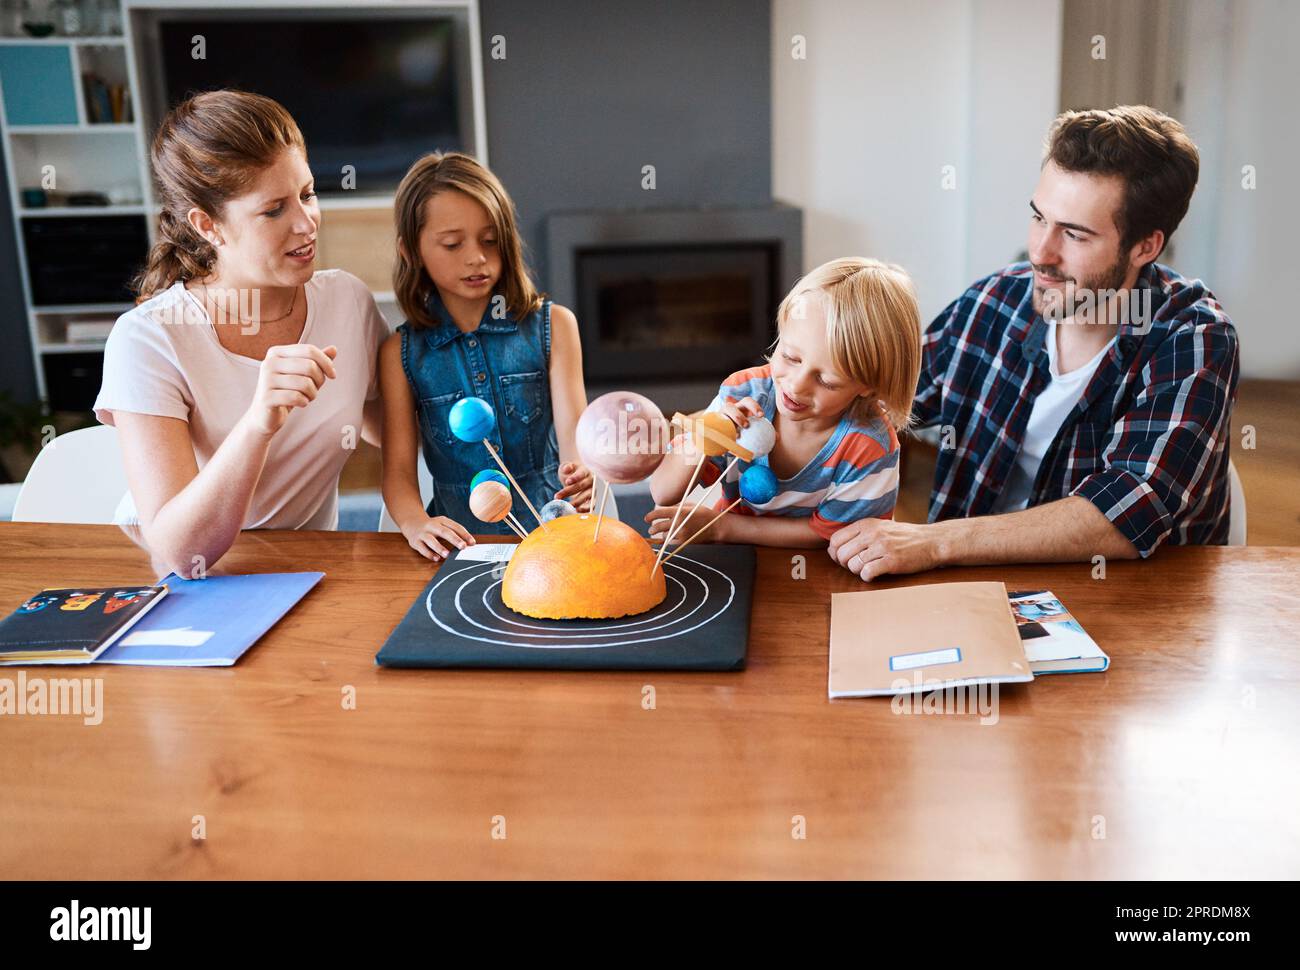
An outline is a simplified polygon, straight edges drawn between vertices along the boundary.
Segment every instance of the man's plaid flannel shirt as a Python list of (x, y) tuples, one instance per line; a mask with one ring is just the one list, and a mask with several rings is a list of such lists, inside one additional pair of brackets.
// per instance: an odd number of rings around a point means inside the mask
[[(1033, 506), (1076, 494), (1090, 500), (1146, 558), (1163, 540), (1175, 544), (1224, 544), (1228, 533), (1230, 423), (1238, 378), (1238, 343), (1235, 328), (1211, 292), (1198, 280), (1189, 280), (1155, 262), (1142, 269), (1132, 302), (1143, 305), (1138, 288), (1150, 288), (1151, 316), (1145, 320), (1120, 322), (1116, 339), (1042, 460), (1029, 504)], [(974, 284), (935, 319), (924, 336), (922, 368), (914, 410), (920, 426), (940, 426), (940, 449), (929, 513), (930, 521), (987, 514), (1012, 471), (1035, 398), (1051, 378), (1044, 341), (1049, 325), (1032, 307), (1032, 269), (1019, 262)]]

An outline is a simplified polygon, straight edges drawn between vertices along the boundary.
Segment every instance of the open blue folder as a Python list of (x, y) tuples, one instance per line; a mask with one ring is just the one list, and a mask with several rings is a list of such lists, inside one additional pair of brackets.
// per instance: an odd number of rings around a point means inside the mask
[(95, 662), (155, 666), (230, 666), (319, 582), (324, 572), (212, 576), (199, 580), (185, 580), (171, 574), (158, 582), (168, 587), (168, 594), (120, 640), (99, 656)]

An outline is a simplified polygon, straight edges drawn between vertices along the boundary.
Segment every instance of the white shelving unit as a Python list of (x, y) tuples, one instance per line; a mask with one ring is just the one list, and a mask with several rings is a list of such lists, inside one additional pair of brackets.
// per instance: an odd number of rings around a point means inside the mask
[[(10, 123), (0, 80), (0, 137), (3, 141), (20, 273), (39, 396), (47, 399), (46, 356), (101, 351), (104, 343), (66, 341), (67, 323), (115, 317), (129, 309), (130, 303), (81, 304), (60, 306), (34, 305), (22, 220), (32, 218), (84, 218), (143, 215), (150, 245), (155, 241), (157, 207), (148, 162), (150, 96), (158, 97), (142, 71), (136, 48), (142, 38), (135, 15), (147, 15), (152, 11), (344, 11), (353, 14), (374, 11), (377, 16), (448, 12), (459, 13), (469, 56), (468, 87), (462, 91), (463, 109), (472, 120), (472, 153), (487, 163), (487, 145), (478, 0), (226, 0), (218, 6), (187, 0), (119, 0), (124, 35), (88, 37), (0, 37), (0, 57), (6, 48), (67, 49), (77, 120), (62, 119), (57, 123)], [(92, 123), (81, 78), (83, 70), (92, 70), (128, 87), (134, 120), (124, 123)], [(58, 191), (110, 191), (119, 197), (107, 206), (25, 206), (22, 189), (40, 186), (42, 166), (53, 163), (58, 174)], [(392, 209), (392, 194), (368, 194), (360, 197), (322, 197), (323, 213)], [(397, 311), (392, 292), (374, 293), (390, 320)], [(88, 174), (85, 183), (64, 185), (64, 173)]]
[[(48, 397), (44, 358), (48, 355), (102, 352), (103, 342), (67, 342), (67, 322), (112, 318), (129, 308), (130, 303), (83, 304), (56, 306), (34, 304), (23, 225), (25, 219), (57, 217), (73, 219), (106, 216), (149, 215), (147, 159), (143, 156), (136, 87), (130, 65), (130, 41), (126, 35), (98, 36), (0, 37), (0, 57), (16, 48), (67, 50), (76, 120), (56, 123), (11, 123), (1, 80), (0, 85), (0, 136), (3, 140), (22, 290), (39, 396)], [(93, 72), (111, 83), (125, 84), (135, 120), (128, 122), (94, 122), (83, 84), (83, 72)], [(118, 197), (118, 203), (105, 206), (26, 206), (22, 189), (41, 186), (46, 165), (54, 165), (57, 192), (104, 192)], [(152, 218), (145, 221), (152, 243)]]

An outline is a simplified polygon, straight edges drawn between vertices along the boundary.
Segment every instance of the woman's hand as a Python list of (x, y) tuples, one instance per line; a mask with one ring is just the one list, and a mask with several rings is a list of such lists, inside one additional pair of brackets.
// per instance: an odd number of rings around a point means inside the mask
[(426, 558), (438, 561), (445, 560), (450, 554), (450, 546), (461, 550), (476, 542), (469, 532), (457, 522), (445, 516), (426, 517), (411, 524), (402, 526), (402, 533), (412, 548)]
[(564, 462), (558, 470), (563, 488), (553, 496), (556, 500), (563, 499), (569, 501), (579, 513), (590, 512), (593, 495), (593, 475), (585, 465), (577, 462)]
[[(693, 503), (682, 503), (682, 513), (678, 517), (673, 543), (679, 545), (687, 540), (717, 515), (719, 511), (712, 507)], [(665, 539), (678, 505), (656, 506), (644, 519), (649, 525), (650, 543), (661, 542)], [(727, 542), (727, 525), (731, 517), (723, 514), (696, 542)]]
[(255, 430), (268, 437), (279, 431), (293, 408), (305, 407), (315, 400), (324, 381), (336, 377), (334, 362), (338, 349), (332, 345), (322, 349), (310, 344), (296, 344), (271, 347), (260, 365), (257, 389), (244, 417)]

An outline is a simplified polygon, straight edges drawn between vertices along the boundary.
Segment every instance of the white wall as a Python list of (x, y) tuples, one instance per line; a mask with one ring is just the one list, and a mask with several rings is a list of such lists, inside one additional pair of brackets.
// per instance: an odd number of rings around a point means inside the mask
[[(1027, 204), (1037, 178), (1043, 138), (1059, 103), (1061, 6), (1051, 0), (937, 0), (907, 4), (887, 0), (773, 0), (773, 192), (777, 198), (805, 208), (805, 269), (843, 255), (866, 255), (901, 263), (916, 279), (923, 319), (926, 323), (977, 278), (1013, 260), (1024, 247), (1028, 227)], [(792, 58), (793, 36), (806, 37), (806, 60)], [(942, 188), (943, 168), (956, 166), (956, 190)]]
[[(1295, 296), (1300, 218), (1300, 186), (1298, 182), (1300, 69), (1296, 45), (1300, 44), (1300, 4), (1285, 0), (1189, 0), (1184, 110), (1181, 119), (1202, 153), (1201, 178), (1189, 212), (1178, 234), (1173, 263), (1180, 272), (1205, 279), (1234, 321), (1241, 340), (1243, 377), (1300, 379), (1300, 311)], [(1258, 187), (1244, 190), (1242, 167), (1253, 164)]]

